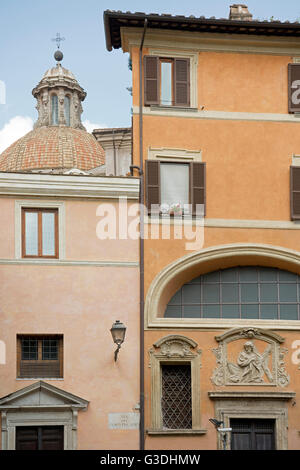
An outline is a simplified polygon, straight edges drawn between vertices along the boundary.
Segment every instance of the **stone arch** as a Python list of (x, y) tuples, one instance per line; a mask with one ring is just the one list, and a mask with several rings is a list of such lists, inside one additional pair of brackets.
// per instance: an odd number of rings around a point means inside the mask
[[(166, 326), (170, 319), (164, 319), (163, 316), (167, 303), (180, 287), (185, 283), (202, 274), (210, 272), (215, 270), (233, 267), (238, 265), (245, 266), (257, 265), (277, 268), (300, 274), (300, 253), (297, 251), (271, 245), (261, 244), (231, 244), (211, 247), (192, 253), (178, 259), (164, 268), (161, 272), (159, 272), (150, 285), (145, 302), (145, 326), (148, 327)], [(186, 322), (191, 327), (191, 323)]]

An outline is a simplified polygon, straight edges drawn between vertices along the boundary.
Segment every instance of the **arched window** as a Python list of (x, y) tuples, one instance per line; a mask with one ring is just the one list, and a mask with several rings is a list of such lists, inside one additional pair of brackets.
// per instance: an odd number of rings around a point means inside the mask
[(299, 320), (300, 290), (300, 277), (296, 274), (275, 268), (246, 266), (248, 267), (235, 267), (217, 271), (202, 275), (183, 285), (170, 300), (165, 311), (165, 318), (207, 318), (240, 319)]
[(53, 94), (51, 97), (51, 124), (54, 125), (58, 125), (58, 99), (57, 95)]
[(65, 96), (64, 101), (64, 109), (66, 125), (69, 126), (70, 126), (70, 98), (69, 96)]

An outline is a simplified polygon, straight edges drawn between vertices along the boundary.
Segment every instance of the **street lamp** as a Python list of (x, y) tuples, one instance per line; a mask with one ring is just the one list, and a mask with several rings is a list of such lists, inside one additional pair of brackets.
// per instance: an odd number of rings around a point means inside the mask
[(114, 359), (116, 362), (118, 353), (121, 347), (121, 345), (124, 341), (126, 329), (125, 325), (118, 320), (112, 325), (111, 331), (112, 337), (115, 344), (117, 344), (117, 348), (115, 351), (114, 355)]
[(218, 433), (220, 433), (220, 436), (222, 440), (223, 446), (223, 450), (226, 450), (227, 446), (227, 443), (228, 433), (232, 432), (232, 428), (228, 428), (222, 427), (220, 426), (225, 424), (224, 423), (223, 421), (220, 421), (214, 418), (209, 419), (209, 420), (215, 427)]

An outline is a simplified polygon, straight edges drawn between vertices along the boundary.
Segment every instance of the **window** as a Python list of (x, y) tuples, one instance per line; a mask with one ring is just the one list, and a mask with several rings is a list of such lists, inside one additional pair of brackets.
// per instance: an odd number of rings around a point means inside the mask
[(163, 212), (167, 209), (169, 210), (174, 206), (180, 206), (184, 213), (189, 213), (189, 204), (191, 207), (192, 214), (196, 214), (196, 205), (203, 205), (205, 210), (205, 163), (201, 162), (164, 162), (156, 160), (146, 160), (146, 200), (149, 213), (154, 213), (158, 211)]
[(291, 219), (294, 220), (300, 220), (300, 166), (291, 166), (290, 169), (290, 192), (291, 214)]
[(201, 353), (196, 342), (189, 338), (179, 335), (169, 335), (158, 340), (149, 351), (150, 355), (151, 373), (151, 428), (146, 431), (150, 434), (194, 434), (205, 434), (207, 430), (201, 429), (200, 402), (199, 398), (200, 394), (200, 385)]
[(22, 208), (22, 257), (28, 257), (58, 258), (58, 209), (28, 208)]
[(162, 383), (162, 415), (163, 427), (169, 429), (187, 429), (192, 428), (192, 406), (191, 383), (191, 369), (190, 364), (186, 365), (169, 365), (161, 365)]
[(51, 97), (51, 124), (54, 125), (58, 125), (58, 98), (56, 94), (53, 94)]
[(145, 105), (179, 106), (186, 107), (190, 107), (190, 59), (184, 58), (163, 58), (156, 56), (144, 56), (144, 98)]
[(36, 336), (20, 335), (17, 338), (17, 374), (18, 378), (59, 378), (63, 376), (62, 366), (63, 342), (63, 337), (59, 335)]
[(70, 98), (69, 96), (65, 96), (64, 101), (64, 107), (65, 117), (66, 125), (69, 126), (70, 126)]
[(277, 320), (300, 320), (300, 277), (296, 274), (275, 268), (246, 266), (225, 269), (202, 275), (185, 284), (177, 291), (168, 304), (165, 313), (165, 318), (193, 318), (254, 319)]

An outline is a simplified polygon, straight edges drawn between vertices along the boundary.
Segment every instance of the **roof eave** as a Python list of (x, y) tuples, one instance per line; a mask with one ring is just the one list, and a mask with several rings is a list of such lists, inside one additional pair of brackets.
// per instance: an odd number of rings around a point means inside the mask
[[(291, 36), (300, 37), (300, 24), (296, 22), (295, 23), (274, 21), (255, 21), (257, 20), (248, 21), (208, 18), (199, 18), (179, 16), (146, 14), (144, 13), (126, 13), (107, 10), (103, 13), (104, 19), (106, 42), (107, 50), (111, 51), (113, 48), (117, 49), (122, 47), (120, 41), (113, 41), (111, 23), (115, 20), (122, 20), (122, 26), (131, 27), (143, 27), (138, 24), (148, 18), (148, 27), (151, 28), (151, 22), (160, 23), (164, 23), (163, 29), (179, 30), (188, 31), (183, 25), (190, 24), (211, 28), (223, 28), (215, 32), (222, 34), (226, 33), (241, 34), (248, 34), (252, 35), (256, 33), (260, 35), (273, 36)], [(166, 27), (166, 23), (171, 25), (177, 23), (177, 28), (170, 28)], [(234, 32), (230, 31), (233, 27), (239, 29)], [(121, 29), (121, 24), (117, 26)]]

